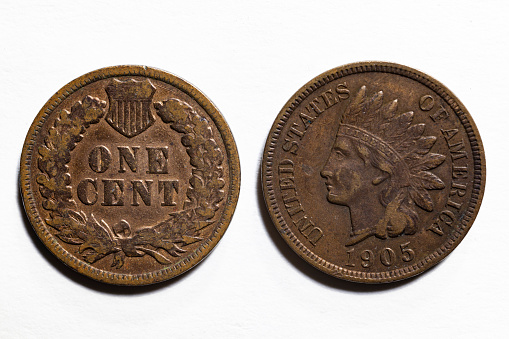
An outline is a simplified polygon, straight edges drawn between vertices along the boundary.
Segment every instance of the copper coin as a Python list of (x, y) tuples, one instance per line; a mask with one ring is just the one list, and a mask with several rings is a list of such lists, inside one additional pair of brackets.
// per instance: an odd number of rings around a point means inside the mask
[(284, 106), (273, 125), (267, 140), (262, 165), (262, 182), (266, 203), (273, 221), (282, 236), (294, 251), (313, 266), (335, 277), (357, 282), (376, 283), (396, 281), (416, 275), (438, 263), (458, 245), (470, 228), (480, 207), (485, 181), (485, 160), (480, 136), (470, 115), (458, 99), (442, 84), (425, 74), (405, 66), (381, 62), (363, 62), (343, 66), (324, 73), (307, 83)]
[(84, 75), (66, 85), (55, 94), (40, 111), (28, 132), (21, 157), (20, 183), (26, 213), (38, 236), (53, 254), (76, 271), (102, 282), (123, 285), (145, 285), (169, 279), (195, 266), (214, 248), (228, 227), (238, 199), (240, 180), (239, 158), (233, 137), (223, 117), (214, 105), (196, 88), (174, 75), (145, 66), (119, 66), (101, 69)]

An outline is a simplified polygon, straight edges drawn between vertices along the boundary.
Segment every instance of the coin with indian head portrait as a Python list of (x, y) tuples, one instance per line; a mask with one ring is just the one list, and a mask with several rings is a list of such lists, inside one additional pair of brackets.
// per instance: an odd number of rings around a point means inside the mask
[(282, 236), (295, 252), (313, 266), (337, 278), (364, 283), (379, 283), (396, 281), (417, 275), (441, 261), (460, 243), (470, 228), (480, 208), (485, 182), (485, 158), (478, 130), (466, 109), (450, 90), (426, 74), (401, 65), (383, 62), (362, 62), (346, 65), (326, 72), (307, 83), (288, 101), (274, 122), (266, 143), (262, 165), (262, 187), (271, 218)]
[(217, 244), (229, 225), (238, 199), (240, 183), (240, 165), (236, 146), (229, 128), (221, 114), (208, 98), (190, 84), (176, 76), (163, 71), (143, 66), (117, 66), (96, 70), (72, 81), (57, 92), (40, 111), (28, 132), (21, 157), (20, 184), (26, 213), (36, 233), (50, 251), (71, 268), (98, 281), (120, 285), (145, 285), (173, 278), (198, 264)]

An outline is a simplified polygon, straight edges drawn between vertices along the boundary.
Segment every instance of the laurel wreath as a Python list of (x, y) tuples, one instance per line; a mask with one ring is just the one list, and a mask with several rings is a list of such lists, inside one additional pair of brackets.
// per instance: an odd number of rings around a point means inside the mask
[(168, 218), (155, 225), (140, 228), (133, 232), (127, 221), (121, 220), (111, 227), (103, 220), (97, 220), (93, 214), (87, 215), (82, 211), (76, 211), (77, 207), (72, 197), (71, 182), (68, 165), (71, 158), (71, 153), (90, 125), (98, 123), (106, 112), (106, 102), (87, 95), (83, 100), (75, 103), (70, 111), (62, 110), (39, 149), (38, 167), (40, 171), (36, 178), (43, 199), (42, 206), (49, 211), (49, 216), (44, 222), (56, 231), (55, 235), (65, 243), (79, 246), (77, 252), (87, 263), (93, 263), (113, 253), (112, 267), (121, 268), (124, 264), (126, 257), (141, 257), (148, 255), (155, 259), (158, 263), (166, 265), (172, 262), (168, 256), (177, 257), (186, 251), (183, 247), (202, 240), (202, 233), (205, 228), (215, 222), (214, 217), (224, 196), (223, 188), (225, 184), (222, 170), (223, 154), (214, 139), (212, 130), (207, 119), (201, 116), (187, 104), (175, 99), (171, 99), (153, 104), (157, 113), (163, 122), (182, 135), (181, 142), (189, 155), (192, 173), (183, 210), (169, 214)]

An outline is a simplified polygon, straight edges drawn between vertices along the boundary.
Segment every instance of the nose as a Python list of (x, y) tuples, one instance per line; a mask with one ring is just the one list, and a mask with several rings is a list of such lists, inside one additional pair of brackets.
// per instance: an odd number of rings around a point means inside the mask
[(327, 170), (323, 169), (320, 173), (322, 177), (327, 178), (332, 176), (332, 172), (331, 172)]
[(329, 158), (323, 168), (320, 173), (320, 175), (324, 178), (332, 177), (333, 173), (330, 169), (330, 158)]

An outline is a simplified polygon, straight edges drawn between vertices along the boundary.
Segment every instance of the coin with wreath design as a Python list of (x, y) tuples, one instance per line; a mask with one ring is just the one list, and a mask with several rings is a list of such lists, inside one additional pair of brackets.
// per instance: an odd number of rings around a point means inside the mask
[(485, 162), (481, 139), (473, 121), (466, 109), (448, 89), (428, 75), (401, 65), (381, 62), (364, 62), (336, 68), (317, 77), (303, 87), (290, 99), (277, 118), (267, 139), (262, 166), (262, 177), (265, 199), (271, 216), (281, 235), (300, 256), (317, 268), (336, 277), (357, 282), (375, 283), (396, 281), (419, 274), (439, 262), (457, 246), (469, 230), (480, 207), (485, 181)]
[(224, 119), (215, 106), (196, 88), (172, 74), (144, 66), (116, 66), (102, 69), (86, 74), (66, 85), (51, 98), (38, 114), (27, 135), (21, 159), (20, 182), (26, 213), (38, 236), (53, 254), (78, 272), (102, 282), (124, 285), (144, 285), (170, 279), (195, 266), (214, 248), (228, 227), (238, 199), (240, 180), (240, 166), (234, 139)]

